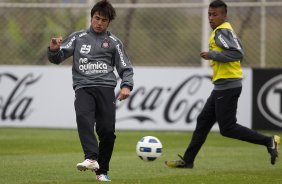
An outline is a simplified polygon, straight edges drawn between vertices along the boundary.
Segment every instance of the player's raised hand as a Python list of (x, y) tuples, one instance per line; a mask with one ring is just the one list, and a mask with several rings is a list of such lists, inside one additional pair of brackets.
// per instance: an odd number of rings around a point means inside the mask
[(57, 38), (51, 38), (50, 45), (50, 50), (58, 50), (60, 47), (62, 41), (62, 37), (61, 36)]

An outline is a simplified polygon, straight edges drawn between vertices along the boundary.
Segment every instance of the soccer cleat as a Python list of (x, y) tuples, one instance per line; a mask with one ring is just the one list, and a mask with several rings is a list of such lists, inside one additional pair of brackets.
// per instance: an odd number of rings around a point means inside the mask
[(278, 157), (278, 146), (280, 143), (280, 137), (276, 135), (275, 134), (272, 138), (273, 142), (273, 146), (271, 147), (269, 147), (267, 148), (269, 153), (271, 157), (271, 164), (274, 165)]
[(93, 171), (97, 171), (99, 169), (99, 165), (97, 161), (95, 160), (86, 159), (86, 160), (81, 163), (78, 163), (76, 167), (77, 167), (78, 170), (83, 171), (89, 170)]
[(181, 155), (177, 154), (179, 155), (177, 156), (181, 158), (179, 160), (175, 160), (165, 161), (165, 165), (172, 168), (191, 168), (191, 170), (194, 166), (194, 164), (192, 163), (186, 163)]
[(96, 175), (96, 179), (99, 181), (111, 182), (109, 181), (111, 181), (108, 175), (102, 174), (98, 175)]

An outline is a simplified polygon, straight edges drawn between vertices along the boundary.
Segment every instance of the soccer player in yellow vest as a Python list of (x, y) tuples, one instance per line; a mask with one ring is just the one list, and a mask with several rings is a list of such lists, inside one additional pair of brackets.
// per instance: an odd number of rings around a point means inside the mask
[(278, 151), (277, 147), (280, 142), (280, 137), (276, 135), (272, 136), (266, 136), (241, 125), (237, 123), (236, 115), (238, 99), (241, 93), (242, 87), (242, 78), (243, 78), (241, 66), (241, 62), (243, 58), (243, 51), (241, 43), (239, 39), (236, 35), (230, 23), (226, 21), (227, 11), (227, 6), (222, 0), (216, 0), (210, 3), (208, 13), (208, 17), (210, 25), (213, 30), (209, 40), (209, 51), (200, 53), (201, 57), (206, 60), (210, 60), (211, 65), (213, 72), (212, 80), (214, 87), (203, 108), (197, 119), (197, 124), (190, 143), (183, 156), (179, 155), (180, 159), (167, 161), (165, 163), (168, 167), (179, 168), (193, 168), (195, 158), (206, 139), (208, 134), (215, 122), (218, 122), (221, 135), (255, 144), (266, 146), (271, 158), (271, 164), (275, 164), (278, 155)]

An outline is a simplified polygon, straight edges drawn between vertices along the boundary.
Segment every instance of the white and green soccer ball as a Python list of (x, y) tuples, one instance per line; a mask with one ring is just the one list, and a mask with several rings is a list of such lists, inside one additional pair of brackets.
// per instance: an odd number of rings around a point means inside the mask
[(146, 136), (142, 138), (137, 142), (136, 148), (136, 152), (139, 158), (145, 161), (153, 161), (157, 159), (157, 158), (161, 156), (162, 152), (162, 144), (159, 139), (153, 136)]

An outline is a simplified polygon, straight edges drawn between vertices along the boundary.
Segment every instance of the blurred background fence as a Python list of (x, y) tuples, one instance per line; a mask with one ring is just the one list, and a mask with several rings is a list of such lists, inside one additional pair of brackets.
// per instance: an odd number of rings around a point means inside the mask
[[(203, 66), (199, 54), (202, 50), (208, 48), (208, 42), (207, 40), (210, 30), (207, 19), (207, 8), (210, 0), (110, 0), (117, 11), (117, 17), (110, 25), (110, 30), (123, 41), (132, 62), (135, 66)], [(0, 0), (0, 65), (49, 65), (46, 54), (46, 50), (51, 37), (62, 35), (64, 37), (75, 31), (81, 30), (89, 27), (90, 19), (90, 10), (95, 2), (95, 0), (19, 0)], [(235, 31), (242, 41), (245, 52), (245, 57), (243, 63), (243, 67), (282, 67), (282, 23), (281, 19), (282, 15), (282, 0), (226, 0), (228, 7), (228, 19), (232, 24)], [(71, 64), (70, 58), (69, 61), (64, 63), (68, 65)]]

